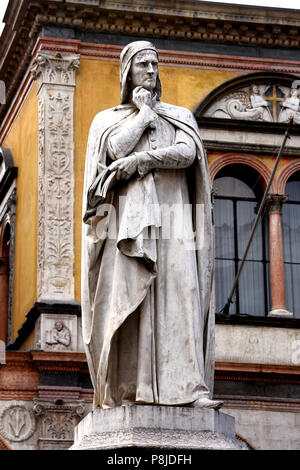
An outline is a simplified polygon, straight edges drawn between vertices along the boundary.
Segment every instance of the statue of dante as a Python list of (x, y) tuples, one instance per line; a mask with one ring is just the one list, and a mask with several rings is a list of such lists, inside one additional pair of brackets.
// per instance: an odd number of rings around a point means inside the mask
[[(87, 151), (83, 203), (82, 276), (82, 307), (83, 333), (89, 367), (94, 389), (94, 408), (105, 408), (135, 404), (169, 405), (219, 408), (223, 403), (211, 399), (213, 385), (214, 361), (213, 229), (212, 224), (211, 190), (206, 157), (193, 114), (189, 110), (161, 102), (161, 84), (158, 73), (158, 56), (156, 48), (149, 42), (137, 41), (125, 46), (120, 57), (121, 104), (96, 115), (90, 129)], [(175, 207), (178, 211), (182, 216), (170, 217), (170, 209)], [(187, 236), (176, 236), (180, 228)]]

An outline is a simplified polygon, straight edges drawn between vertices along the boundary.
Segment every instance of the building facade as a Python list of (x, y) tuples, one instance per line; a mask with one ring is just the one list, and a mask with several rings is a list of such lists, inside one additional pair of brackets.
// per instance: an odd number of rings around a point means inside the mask
[[(93, 394), (81, 337), (80, 281), (81, 255), (81, 211), (83, 178), (88, 131), (92, 120), (98, 112), (119, 104), (119, 58), (122, 47), (132, 40), (145, 39), (152, 41), (159, 50), (162, 101), (186, 107), (194, 112), (207, 153), (214, 194), (216, 299), (216, 359), (214, 396), (224, 400), (224, 411), (236, 417), (236, 433), (254, 449), (300, 449), (300, 249), (300, 106), (300, 11), (278, 9), (227, 5), (207, 2), (178, 0), (171, 9), (167, 0), (112, 1), (86, 0), (53, 1), (10, 0), (0, 44), (0, 80), (5, 83), (6, 98), (0, 106), (0, 342), (0, 424), (1, 448), (22, 449), (65, 449), (72, 444), (74, 425), (91, 410)], [(288, 125), (292, 117), (293, 123), (231, 303), (226, 311), (225, 306)]]

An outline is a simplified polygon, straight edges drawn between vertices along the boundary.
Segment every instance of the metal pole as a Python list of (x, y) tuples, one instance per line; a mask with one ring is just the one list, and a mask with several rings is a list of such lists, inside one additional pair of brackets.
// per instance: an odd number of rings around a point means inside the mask
[(293, 122), (293, 117), (289, 122), (284, 138), (277, 156), (273, 170), (269, 181), (266, 188), (261, 202), (259, 208), (254, 224), (252, 228), (250, 236), (244, 252), (244, 254), (234, 281), (233, 285), (226, 303), (221, 312), (227, 315), (229, 314), (230, 303), (232, 303), (232, 298), (236, 289), (239, 277), (243, 268), (256, 228), (265, 205), (266, 199), (268, 195), (269, 190), (273, 181), (280, 159), (285, 146), (286, 142), (289, 137), (289, 132), (292, 126)]

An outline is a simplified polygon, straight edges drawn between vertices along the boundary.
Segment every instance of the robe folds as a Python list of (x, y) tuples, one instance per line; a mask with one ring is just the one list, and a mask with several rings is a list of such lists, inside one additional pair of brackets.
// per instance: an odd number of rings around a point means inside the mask
[[(160, 137), (160, 148), (172, 144), (172, 129), (182, 132), (192, 139), (196, 148), (196, 158), (189, 168), (155, 169), (150, 171), (143, 177), (133, 176), (129, 181), (116, 181), (114, 173), (107, 170), (110, 163), (108, 148), (110, 136), (117, 133), (139, 112), (135, 106), (126, 104), (101, 112), (94, 119), (89, 134), (86, 159), (83, 200), (82, 261), (82, 316), (83, 336), (94, 393), (94, 408), (118, 406), (131, 402), (168, 405), (183, 405), (191, 403), (204, 395), (210, 398), (213, 388), (214, 364), (214, 307), (213, 276), (214, 267), (213, 226), (210, 180), (204, 148), (192, 113), (186, 109), (157, 101), (155, 112), (170, 128), (169, 138)], [(182, 221), (195, 236), (187, 241), (160, 239), (165, 221), (160, 205), (173, 203), (184, 205), (191, 204), (192, 210)]]

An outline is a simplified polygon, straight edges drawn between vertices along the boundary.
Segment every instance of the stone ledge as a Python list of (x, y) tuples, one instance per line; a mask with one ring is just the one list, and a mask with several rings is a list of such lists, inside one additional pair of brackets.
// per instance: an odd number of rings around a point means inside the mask
[(210, 449), (223, 450), (246, 449), (246, 446), (235, 438), (235, 421), (233, 417), (215, 410), (211, 409), (164, 406), (147, 406), (139, 405), (137, 406), (119, 407), (105, 410), (97, 409), (86, 416), (75, 429), (74, 445), (69, 449), (74, 450), (99, 450), (134, 447), (147, 448), (174, 449)]

